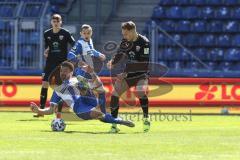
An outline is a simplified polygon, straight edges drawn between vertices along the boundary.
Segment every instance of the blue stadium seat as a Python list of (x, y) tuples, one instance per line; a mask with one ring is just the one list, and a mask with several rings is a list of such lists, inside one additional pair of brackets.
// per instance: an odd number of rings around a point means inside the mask
[(34, 49), (33, 49), (32, 45), (25, 45), (21, 47), (20, 52), (20, 56), (25, 59), (29, 59), (33, 57), (34, 53)]
[(209, 68), (209, 69), (214, 70), (218, 69), (218, 64), (215, 62), (208, 62), (206, 63)]
[(233, 69), (233, 64), (229, 62), (221, 62), (220, 64), (219, 62), (218, 68), (219, 70), (224, 71), (229, 71)]
[(3, 17), (13, 17), (14, 13), (13, 15), (14, 11), (14, 7), (15, 6), (11, 5), (5, 4), (7, 5), (2, 5), (0, 8), (0, 16)]
[(173, 21), (168, 20), (166, 21), (161, 21), (159, 24), (160, 27), (164, 30), (168, 32), (175, 31), (175, 26)]
[(192, 47), (193, 46), (199, 46), (200, 42), (199, 37), (197, 34), (189, 34), (185, 36), (184, 39), (184, 45)]
[(9, 58), (14, 56), (14, 50), (13, 46), (7, 46), (3, 48), (4, 53), (3, 53), (6, 58)]
[(177, 60), (177, 56), (175, 55), (177, 55), (176, 51), (172, 48), (165, 48), (163, 51), (162, 55), (164, 60)]
[(23, 13), (23, 16), (26, 17), (39, 17), (41, 15), (41, 11), (42, 5), (40, 4), (28, 4), (28, 6), (27, 4)]
[(177, 18), (175, 19), (180, 18), (182, 18), (182, 8), (175, 6), (176, 7), (171, 7), (167, 10), (166, 14), (167, 18)]
[(30, 35), (29, 40), (29, 44), (38, 44), (40, 40), (39, 38), (40, 36), (39, 32), (30, 32), (30, 33), (29, 37)]
[(159, 4), (157, 4), (161, 6), (164, 5), (174, 5), (175, 4), (175, 0), (160, 0)]
[(180, 61), (171, 61), (167, 64), (170, 64), (168, 66), (172, 69), (176, 70), (180, 70), (183, 69), (184, 65), (184, 63)]
[(240, 44), (240, 34), (235, 35), (232, 39), (232, 45), (234, 46), (238, 46), (239, 48)]
[(214, 46), (215, 44), (215, 39), (214, 35), (203, 35), (199, 38), (201, 38), (200, 42), (201, 40), (200, 44), (201, 42), (201, 45), (206, 46)]
[(193, 51), (194, 54), (198, 59), (206, 61), (209, 60), (209, 55), (207, 49), (203, 48), (198, 48)]
[(59, 5), (65, 5), (67, 2), (67, 0), (50, 0), (51, 5), (52, 4)]
[(232, 63), (231, 68), (230, 69), (234, 71), (239, 71), (240, 69), (240, 64), (238, 63)]
[(158, 60), (159, 61), (163, 61), (164, 60), (163, 56), (164, 52), (164, 49), (163, 48), (159, 48), (158, 50), (158, 54), (156, 55)]
[(238, 6), (237, 8), (233, 10), (233, 13), (232, 18), (239, 19), (240, 19), (240, 8)]
[(180, 34), (176, 34), (172, 36), (174, 42), (172, 43), (180, 42), (178, 43), (182, 43), (182, 36)]
[(214, 18), (215, 17), (214, 10), (212, 7), (205, 7), (203, 8), (202, 8), (200, 13), (200, 17), (206, 19)]
[(0, 34), (0, 43), (4, 43), (4, 32), (1, 31)]
[(224, 59), (224, 51), (222, 49), (216, 48), (210, 51), (210, 60), (213, 61), (223, 61)]
[(192, 59), (191, 58), (192, 56), (183, 49), (179, 49), (177, 52), (177, 56), (176, 54), (178, 60), (184, 61), (188, 61)]
[(204, 32), (208, 29), (207, 28), (206, 22), (202, 21), (197, 21), (195, 22), (194, 23), (192, 29), (193, 32)]
[(19, 32), (18, 35), (18, 43), (21, 44), (25, 44), (29, 42), (29, 38), (28, 40), (29, 37), (27, 32)]
[(59, 13), (59, 6), (55, 5), (51, 5), (50, 9), (49, 7), (51, 13)]
[(189, 32), (191, 29), (191, 25), (190, 21), (184, 21), (186, 20), (182, 21), (179, 21), (177, 26), (176, 30), (180, 32)]
[(213, 22), (209, 23), (208, 27), (208, 31), (213, 32), (222, 32), (223, 30), (223, 23), (220, 21), (211, 21)]
[(156, 7), (153, 9), (152, 18), (155, 19), (164, 18), (165, 16), (165, 12), (163, 7)]
[(231, 41), (229, 40), (231, 40), (229, 36), (227, 35), (220, 35), (217, 40), (217, 45), (220, 46), (231, 46)]
[(225, 53), (224, 56), (224, 60), (227, 61), (238, 61), (239, 63), (240, 59), (240, 50), (236, 48), (230, 48), (232, 49), (228, 49)]
[(238, 32), (239, 31), (239, 27), (238, 22), (234, 21), (230, 21), (224, 25), (224, 32)]
[(158, 38), (158, 42), (159, 46), (173, 45), (171, 44), (173, 43), (171, 39), (170, 39), (164, 35), (163, 34), (159, 34)]
[(197, 7), (187, 7), (183, 9), (183, 18), (192, 19), (200, 17), (199, 16), (198, 10), (199, 11)]
[(237, 0), (224, 0), (224, 4), (227, 5), (239, 5), (239, 1)]
[(192, 1), (190, 0), (177, 0), (176, 3), (178, 5), (188, 5), (192, 4)]
[(10, 63), (6, 60), (1, 58), (0, 61), (0, 66), (5, 67), (10, 66)]
[(230, 11), (227, 7), (222, 7), (218, 9), (217, 8), (216, 14), (216, 18), (217, 18), (220, 19), (218, 18), (223, 19), (228, 19), (230, 16), (231, 18)]
[(3, 30), (5, 28), (5, 24), (4, 21), (0, 20), (0, 30)]
[(207, 4), (207, 0), (194, 0), (192, 1), (193, 5), (206, 5)]
[(201, 66), (199, 62), (193, 61), (189, 61), (191, 62), (187, 62), (186, 67), (186, 69), (195, 70), (199, 69), (200, 67), (201, 69)]
[(222, 1), (220, 0), (209, 0), (207, 1), (208, 5), (221, 5), (222, 3)]
[(13, 30), (14, 28), (14, 22), (12, 21), (10, 22), (5, 22), (5, 30)]

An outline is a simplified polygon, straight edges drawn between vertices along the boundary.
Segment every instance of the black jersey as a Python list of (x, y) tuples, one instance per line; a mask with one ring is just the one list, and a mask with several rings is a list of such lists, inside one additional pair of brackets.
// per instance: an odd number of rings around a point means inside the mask
[(124, 39), (121, 42), (118, 52), (113, 59), (113, 60), (112, 64), (115, 65), (115, 64), (124, 65), (124, 70), (122, 70), (128, 74), (127, 77), (132, 77), (137, 76), (148, 73), (148, 65), (150, 54), (150, 43), (148, 39), (145, 36), (138, 34), (138, 37), (136, 41), (130, 42)]
[(68, 44), (71, 44), (72, 47), (75, 43), (75, 41), (73, 37), (70, 33), (70, 32), (62, 28), (60, 30), (58, 33), (53, 33), (53, 28), (49, 29), (44, 32), (45, 48), (48, 48), (49, 46), (49, 53), (47, 59), (47, 63), (58, 64), (66, 60), (67, 58), (68, 48)]

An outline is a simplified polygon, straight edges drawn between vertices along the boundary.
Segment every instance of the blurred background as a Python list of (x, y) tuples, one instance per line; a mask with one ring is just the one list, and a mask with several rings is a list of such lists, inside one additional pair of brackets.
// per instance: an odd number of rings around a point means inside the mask
[[(239, 77), (240, 61), (240, 28), (239, 24), (240, 14), (240, 0), (0, 0), (0, 75), (41, 75), (45, 60), (43, 56), (44, 47), (43, 36), (43, 32), (50, 27), (50, 18), (53, 13), (60, 13), (63, 17), (63, 26), (73, 34), (76, 40), (79, 38), (79, 30), (81, 25), (85, 23), (92, 25), (94, 30), (93, 37), (96, 49), (104, 52), (103, 47), (108, 41), (114, 41), (119, 44), (121, 37), (121, 22), (131, 20), (136, 23), (138, 32), (148, 37), (151, 42), (151, 61), (162, 64), (169, 68), (168, 73), (164, 76), (171, 77)], [(109, 73), (103, 70), (100, 75), (106, 75)]]

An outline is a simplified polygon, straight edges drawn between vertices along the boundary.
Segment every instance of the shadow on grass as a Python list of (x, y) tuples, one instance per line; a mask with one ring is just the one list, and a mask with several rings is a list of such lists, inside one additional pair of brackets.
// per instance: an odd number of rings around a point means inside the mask
[[(73, 134), (77, 133), (82, 134), (103, 134), (116, 135), (116, 134), (107, 132), (101, 132), (95, 131), (97, 132), (85, 131), (70, 131), (58, 132), (54, 132), (50, 130), (41, 130), (41, 132), (58, 133)], [(135, 132), (129, 133), (119, 132), (121, 133), (116, 133), (119, 134), (140, 134), (144, 132)]]
[(18, 121), (24, 121), (22, 122), (27, 121), (50, 121), (46, 119), (22, 119), (20, 120), (15, 120)]

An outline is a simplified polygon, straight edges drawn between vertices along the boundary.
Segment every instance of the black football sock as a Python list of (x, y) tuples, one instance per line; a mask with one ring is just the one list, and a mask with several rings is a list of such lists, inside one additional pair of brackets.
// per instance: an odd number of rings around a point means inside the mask
[(117, 118), (118, 114), (119, 106), (119, 97), (115, 96), (111, 96), (110, 106), (111, 110), (111, 115), (115, 118)]
[(140, 98), (139, 99), (141, 107), (143, 112), (143, 116), (144, 118), (148, 118), (148, 98), (146, 95)]
[(46, 100), (47, 100), (47, 96), (48, 88), (43, 88), (43, 86), (41, 90), (40, 101), (40, 108), (43, 109), (45, 108)]

